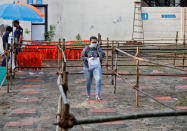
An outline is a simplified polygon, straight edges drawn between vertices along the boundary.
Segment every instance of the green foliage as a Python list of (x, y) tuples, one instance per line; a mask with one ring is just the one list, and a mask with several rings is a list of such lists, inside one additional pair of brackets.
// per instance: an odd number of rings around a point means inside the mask
[(179, 106), (183, 105), (181, 106), (187, 106), (187, 95), (186, 97), (180, 98), (178, 98), (178, 99), (175, 104), (175, 105)]
[(25, 29), (25, 34), (29, 34), (31, 31), (30, 32), (28, 28)]
[(81, 40), (81, 37), (79, 33), (76, 35), (76, 40)]
[(50, 30), (48, 31), (44, 34), (45, 40), (46, 41), (52, 41), (52, 39), (53, 39), (55, 35), (55, 31), (56, 27), (54, 25), (50, 25)]

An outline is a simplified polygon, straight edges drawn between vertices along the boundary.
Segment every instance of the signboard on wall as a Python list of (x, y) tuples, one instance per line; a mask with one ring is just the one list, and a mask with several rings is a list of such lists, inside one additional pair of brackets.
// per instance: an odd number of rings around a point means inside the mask
[(174, 14), (162, 14), (161, 17), (164, 18), (176, 18), (176, 15)]
[(27, 0), (27, 4), (33, 4), (33, 0)]
[(43, 4), (43, 0), (36, 0), (36, 4)]
[(144, 20), (148, 20), (148, 13), (142, 13), (142, 19)]
[(20, 0), (20, 2), (30, 4), (43, 4), (43, 0)]

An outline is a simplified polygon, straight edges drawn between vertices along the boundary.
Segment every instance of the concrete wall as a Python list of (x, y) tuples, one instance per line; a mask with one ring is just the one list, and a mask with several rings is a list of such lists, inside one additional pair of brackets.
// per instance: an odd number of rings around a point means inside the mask
[(44, 0), (44, 4), (45, 3), (49, 5), (49, 25), (52, 24), (56, 26), (56, 39), (62, 36), (68, 40), (71, 40), (76, 39), (76, 35), (79, 33), (82, 39), (87, 39), (92, 35), (97, 35), (97, 33), (101, 33), (103, 38), (105, 39), (110, 36), (110, 39), (131, 39), (133, 15), (134, 15), (134, 1), (136, 0), (109, 0), (61, 0), (57, 1), (51, 0)]
[[(187, 15), (186, 8), (178, 7), (143, 7), (143, 13), (148, 13), (148, 20), (144, 20), (144, 31), (145, 39), (162, 39), (166, 38), (175, 39), (176, 37), (176, 32), (178, 32), (178, 36), (181, 40), (187, 30), (187, 20), (185, 20), (185, 15), (187, 18)], [(179, 41), (180, 43), (183, 41)], [(172, 41), (175, 42), (175, 41), (176, 40)], [(162, 41), (165, 42), (167, 41)]]
[[(56, 27), (55, 33), (56, 35), (54, 39), (55, 41), (59, 38), (66, 38), (66, 40), (75, 40), (77, 34), (81, 34), (80, 35), (82, 39), (88, 39), (92, 35), (97, 35), (97, 33), (101, 33), (104, 40), (108, 37), (111, 39), (127, 40), (131, 40), (133, 24), (134, 10), (134, 0), (101, 0), (43, 0), (44, 4), (48, 4), (48, 25), (55, 25)], [(183, 38), (184, 34), (187, 33), (187, 20), (183, 20), (187, 18), (187, 11), (185, 8), (177, 7), (143, 7), (143, 13), (148, 13), (148, 20), (144, 20), (144, 25), (145, 39), (170, 38), (175, 38), (177, 30), (179, 33), (179, 37)], [(25, 31), (25, 29), (31, 30), (30, 22), (22, 22), (21, 20), (21, 24)], [(174, 14), (177, 18), (162, 18), (162, 14)], [(11, 24), (11, 21), (0, 20), (0, 24)], [(24, 34), (24, 39), (31, 39), (30, 35)], [(0, 4), (7, 3), (7, 0), (1, 0)], [(9, 0), (9, 3), (13, 2), (15, 0)]]
[[(168, 7), (170, 8), (164, 7), (165, 8), (161, 7), (144, 7), (143, 10), (144, 13), (148, 13), (148, 20), (144, 20), (144, 31), (145, 39), (149, 39), (166, 38), (175, 38), (176, 36), (176, 32), (179, 32), (179, 37), (182, 37), (182, 20), (181, 9), (183, 8), (175, 7)], [(172, 18), (168, 18), (170, 17), (170, 15), (173, 15)], [(166, 16), (163, 16), (164, 15)], [(169, 15), (169, 17), (168, 16)]]

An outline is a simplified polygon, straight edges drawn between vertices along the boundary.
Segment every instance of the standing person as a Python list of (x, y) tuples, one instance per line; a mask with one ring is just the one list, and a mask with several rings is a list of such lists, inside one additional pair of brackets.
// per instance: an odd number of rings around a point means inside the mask
[(84, 62), (84, 68), (83, 68), (86, 81), (87, 97), (88, 101), (90, 98), (91, 86), (92, 82), (92, 78), (94, 77), (96, 85), (96, 100), (102, 100), (100, 96), (101, 94), (101, 87), (102, 75), (102, 71), (101, 62), (100, 62), (105, 56), (105, 54), (99, 46), (98, 43), (97, 37), (93, 36), (91, 37), (90, 38), (90, 45), (85, 47), (83, 50), (81, 54), (81, 60), (85, 61)]
[(16, 46), (17, 47), (19, 48), (16, 48), (16, 54), (18, 54), (20, 52), (22, 44), (23, 36), (23, 28), (19, 25), (19, 21), (18, 20), (14, 20), (13, 22), (13, 26), (17, 28), (16, 29), (14, 33), (14, 37)]
[[(8, 42), (8, 51), (10, 47), (9, 36), (9, 35), (12, 31), (13, 30), (11, 26), (7, 26), (6, 29), (6, 31), (3, 35), (2, 39), (3, 43), (3, 49), (5, 54), (6, 49), (6, 45)], [(6, 57), (4, 57), (3, 62), (2, 60), (1, 66), (6, 66)], [(10, 55), (8, 58), (9, 61), (10, 57)]]

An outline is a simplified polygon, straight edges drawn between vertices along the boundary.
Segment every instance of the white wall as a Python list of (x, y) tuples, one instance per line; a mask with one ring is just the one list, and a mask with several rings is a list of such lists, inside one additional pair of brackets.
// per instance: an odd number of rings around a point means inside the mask
[[(55, 25), (56, 27), (55, 33), (56, 35), (54, 39), (55, 41), (59, 38), (66, 38), (66, 40), (75, 40), (78, 33), (79, 33), (82, 39), (88, 39), (92, 35), (97, 35), (97, 33), (101, 33), (103, 39), (106, 39), (108, 36), (110, 39), (121, 40), (131, 40), (133, 26), (134, 8), (134, 0), (73, 0), (43, 0), (44, 4), (48, 4), (48, 25)], [(171, 38), (175, 38), (177, 30), (179, 33), (179, 38), (183, 38), (183, 34), (187, 34), (187, 9), (179, 7), (143, 7), (143, 12), (149, 13), (148, 20), (144, 20), (144, 25), (145, 39)], [(163, 14), (175, 14), (177, 18), (170, 18), (164, 19), (160, 16)], [(22, 22), (21, 20), (21, 24), (24, 29), (29, 28), (27, 29), (31, 30), (30, 22)], [(11, 21), (0, 20), (0, 23), (11, 24)], [(30, 35), (24, 34), (24, 39), (30, 39)], [(7, 3), (7, 0), (0, 0), (0, 4)], [(9, 0), (9, 3), (13, 2), (15, 0)]]
[[(149, 39), (170, 38), (176, 38), (176, 32), (179, 32), (179, 38), (182, 38), (183, 31), (183, 26), (182, 22), (183, 18), (181, 14), (182, 14), (182, 8), (178, 7), (144, 7), (143, 10), (144, 13), (148, 13), (148, 20), (144, 20), (144, 31), (145, 39)], [(172, 14), (176, 16), (176, 18), (162, 18), (162, 15), (166, 14), (164, 15), (170, 15)]]
[(52, 0), (45, 0), (43, 1), (49, 5), (49, 25), (52, 24), (56, 26), (57, 27), (56, 32), (56, 39), (57, 39), (61, 36), (62, 36), (68, 40), (72, 40), (75, 39), (75, 38), (78, 33), (81, 35), (82, 39), (88, 39), (92, 35), (97, 35), (97, 33), (101, 33), (103, 38), (105, 39), (108, 37), (111, 39), (131, 39), (133, 18), (134, 12), (134, 1), (136, 0), (60, 0), (56, 1)]

